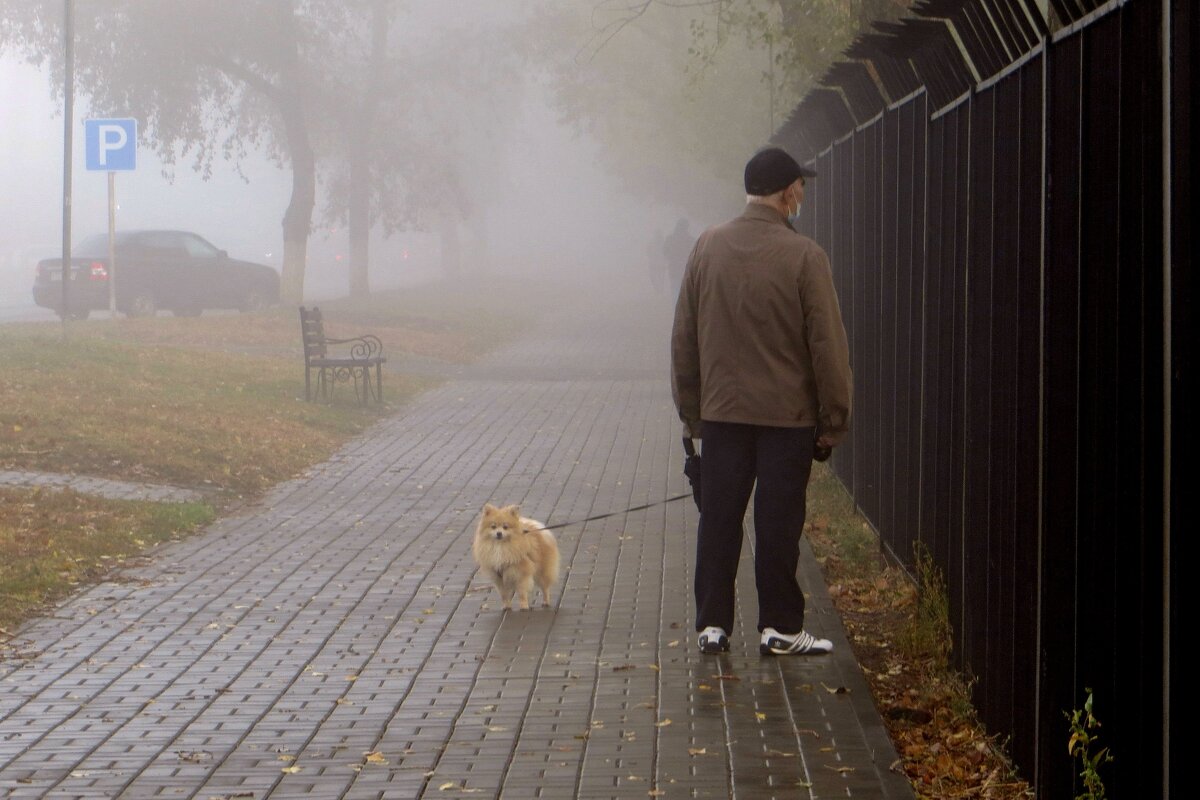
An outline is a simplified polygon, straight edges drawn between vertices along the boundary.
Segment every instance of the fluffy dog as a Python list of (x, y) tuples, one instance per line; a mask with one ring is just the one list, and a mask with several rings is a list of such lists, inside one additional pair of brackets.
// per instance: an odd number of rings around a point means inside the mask
[(521, 517), (519, 506), (511, 505), (500, 508), (488, 503), (484, 507), (473, 542), (472, 553), (482, 573), (494, 582), (501, 596), (504, 609), (511, 609), (512, 597), (516, 593), (519, 610), (529, 610), (529, 598), (535, 581), (541, 589), (545, 606), (551, 605), (551, 588), (557, 581), (560, 556), (554, 535), (535, 520)]

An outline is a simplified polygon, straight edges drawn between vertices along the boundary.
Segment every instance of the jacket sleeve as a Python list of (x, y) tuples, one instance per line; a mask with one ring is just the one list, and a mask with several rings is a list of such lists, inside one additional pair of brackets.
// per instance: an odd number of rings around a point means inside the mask
[(853, 379), (849, 359), (848, 344), (828, 258), (820, 247), (814, 247), (801, 273), (801, 299), (804, 311), (806, 335), (813, 366), (819, 404), (819, 433), (839, 443), (849, 431), (852, 406)]
[(696, 263), (700, 246), (698, 242), (688, 260), (685, 274), (680, 288), (676, 306), (671, 341), (672, 394), (679, 416), (692, 438), (699, 438), (700, 406), (700, 364), (697, 325), (697, 309)]

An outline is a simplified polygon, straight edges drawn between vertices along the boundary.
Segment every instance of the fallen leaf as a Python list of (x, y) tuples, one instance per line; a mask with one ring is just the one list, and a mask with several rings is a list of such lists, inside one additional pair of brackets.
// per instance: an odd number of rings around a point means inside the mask
[(656, 727), (665, 727), (671, 725), (672, 723), (671, 719), (668, 718), (656, 723)]
[(703, 755), (707, 754), (706, 748), (689, 748), (688, 751), (689, 755), (694, 756), (699, 755)]
[(281, 768), (281, 772), (288, 774), (294, 774), (299, 773), (303, 768), (299, 766), (291, 766), (287, 767)]
[(823, 682), (821, 684), (824, 689), (828, 692), (832, 694), (846, 694), (851, 693), (849, 689), (843, 686), (841, 686), (834, 688), (829, 686)]
[(372, 751), (366, 754), (365, 762), (370, 764), (385, 765), (389, 762), (387, 760), (379, 751)]
[(829, 769), (837, 772), (843, 774), (856, 771), (854, 767), (844, 766), (836, 767), (828, 765), (825, 765), (827, 769)]
[(756, 712), (755, 714), (757, 721), (764, 721), (766, 718), (766, 714), (762, 712)]
[(667, 647), (676, 647), (680, 644), (680, 640), (673, 640), (667, 644)]

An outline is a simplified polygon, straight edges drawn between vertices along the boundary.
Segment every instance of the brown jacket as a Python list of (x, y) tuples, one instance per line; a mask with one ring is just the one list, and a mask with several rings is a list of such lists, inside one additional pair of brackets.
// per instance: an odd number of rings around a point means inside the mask
[(681, 420), (697, 435), (699, 419), (780, 427), (819, 426), (820, 433), (839, 443), (850, 427), (852, 384), (847, 342), (827, 255), (813, 240), (793, 232), (779, 211), (759, 203), (750, 203), (740, 217), (702, 233), (690, 257), (677, 302), (672, 339), (672, 389)]

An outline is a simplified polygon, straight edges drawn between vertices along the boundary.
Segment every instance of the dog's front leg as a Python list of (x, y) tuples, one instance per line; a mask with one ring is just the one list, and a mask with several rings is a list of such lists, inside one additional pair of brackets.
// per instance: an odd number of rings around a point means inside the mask
[(492, 572), (493, 581), (501, 597), (503, 610), (507, 610), (511, 608), (511, 603), (514, 592), (514, 588), (510, 581), (506, 580), (504, 574), (499, 572)]

